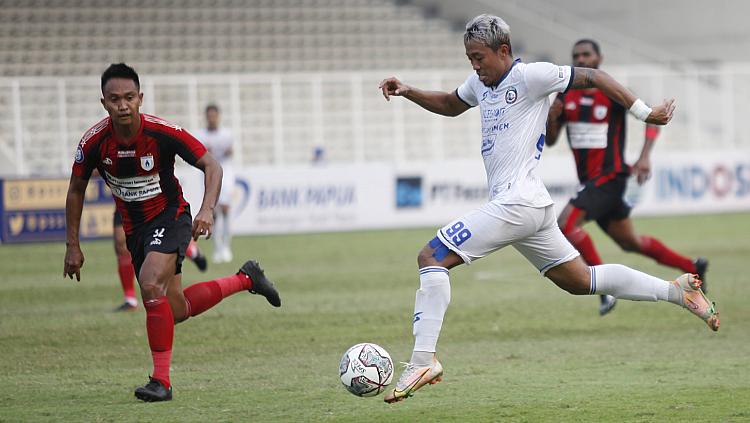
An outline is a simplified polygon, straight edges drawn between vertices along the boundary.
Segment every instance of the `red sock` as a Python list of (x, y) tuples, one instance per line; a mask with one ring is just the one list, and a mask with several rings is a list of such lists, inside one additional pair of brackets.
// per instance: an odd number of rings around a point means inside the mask
[(172, 311), (166, 295), (158, 298), (144, 301), (144, 305), (147, 315), (147, 319), (146, 323), (149, 345), (152, 353), (153, 363), (153, 371), (152, 378), (158, 380), (168, 388), (170, 387), (169, 373), (173, 341), (174, 329), (174, 320)]
[(695, 265), (691, 259), (677, 253), (669, 248), (657, 239), (649, 236), (640, 236), (641, 246), (641, 253), (656, 260), (658, 263), (677, 268), (685, 272), (694, 273), (696, 272)]
[(243, 273), (196, 284), (190, 286), (183, 291), (185, 297), (188, 304), (189, 316), (195, 316), (211, 308), (217, 304), (223, 299), (238, 292), (251, 289), (252, 285), (251, 279)]
[(131, 260), (130, 254), (125, 254), (117, 256), (118, 266), (118, 272), (124, 295), (126, 301), (137, 306), (137, 302), (134, 285), (135, 273)]
[(566, 236), (573, 246), (580, 252), (582, 257), (587, 264), (591, 266), (594, 266), (603, 264), (593, 243), (588, 233), (579, 227), (576, 227), (566, 233)]
[(189, 259), (193, 259), (197, 257), (199, 255), (200, 251), (195, 241), (191, 240), (186, 250), (186, 255)]

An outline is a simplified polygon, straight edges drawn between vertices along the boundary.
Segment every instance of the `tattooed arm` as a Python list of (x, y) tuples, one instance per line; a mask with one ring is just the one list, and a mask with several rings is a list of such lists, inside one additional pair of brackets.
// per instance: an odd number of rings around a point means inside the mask
[[(629, 109), (637, 99), (635, 95), (604, 71), (589, 68), (575, 67), (574, 74), (574, 79), (571, 88), (598, 88), (611, 99)], [(652, 107), (652, 111), (646, 120), (647, 123), (659, 125), (665, 125), (671, 120), (675, 106), (673, 98), (669, 100), (664, 100), (661, 104)]]

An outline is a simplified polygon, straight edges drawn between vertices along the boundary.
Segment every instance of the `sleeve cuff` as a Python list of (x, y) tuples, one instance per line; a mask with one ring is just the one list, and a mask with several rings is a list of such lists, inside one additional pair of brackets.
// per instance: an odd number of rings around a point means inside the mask
[(461, 98), (462, 97), (458, 94), (458, 90), (457, 88), (454, 92), (457, 98), (462, 102), (467, 105), (467, 107), (471, 108), (475, 106), (470, 105), (468, 102)]

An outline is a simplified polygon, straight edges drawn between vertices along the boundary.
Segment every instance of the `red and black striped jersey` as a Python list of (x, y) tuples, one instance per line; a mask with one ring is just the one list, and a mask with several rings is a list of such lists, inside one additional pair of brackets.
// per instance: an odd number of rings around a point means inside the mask
[(629, 174), (629, 167), (624, 160), (624, 150), (626, 135), (626, 116), (627, 110), (619, 104), (613, 101), (598, 89), (572, 89), (557, 97), (563, 101), (564, 111), (560, 119), (562, 123), (567, 123), (566, 130), (569, 144), (574, 153), (579, 181), (583, 183), (593, 180), (598, 185), (612, 179), (619, 174)]
[(174, 173), (175, 154), (193, 166), (205, 154), (206, 149), (201, 143), (182, 128), (151, 115), (141, 114), (141, 123), (139, 131), (127, 144), (116, 135), (109, 117), (102, 120), (86, 132), (79, 143), (72, 171), (73, 175), (88, 179), (96, 168), (111, 190), (118, 211), (121, 215), (125, 232), (130, 235), (137, 229), (167, 209), (175, 214), (175, 218), (188, 209), (188, 204), (184, 198), (181, 186)]

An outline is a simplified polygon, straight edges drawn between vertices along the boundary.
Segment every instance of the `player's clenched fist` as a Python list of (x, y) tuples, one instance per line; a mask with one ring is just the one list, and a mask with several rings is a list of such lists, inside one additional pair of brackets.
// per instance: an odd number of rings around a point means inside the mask
[(396, 96), (403, 96), (407, 94), (409, 90), (408, 86), (403, 84), (401, 81), (394, 77), (390, 77), (382, 81), (379, 86), (385, 99), (389, 101), (391, 95)]

